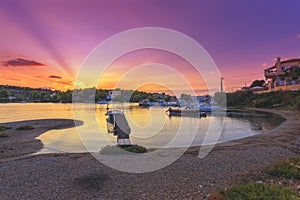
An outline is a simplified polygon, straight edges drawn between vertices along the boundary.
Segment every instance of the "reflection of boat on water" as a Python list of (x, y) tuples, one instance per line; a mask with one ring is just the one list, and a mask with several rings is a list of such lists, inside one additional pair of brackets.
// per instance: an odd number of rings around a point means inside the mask
[(124, 146), (125, 145), (131, 145), (130, 138), (129, 140), (129, 135), (131, 132), (131, 128), (130, 128), (128, 123), (123, 112), (115, 110), (111, 110), (113, 111), (109, 111), (106, 113), (107, 117), (106, 122), (107, 120), (107, 127), (108, 133), (112, 133), (117, 136), (117, 139), (118, 145)]
[(205, 117), (207, 116), (206, 112), (202, 112), (201, 110), (197, 109), (193, 109), (189, 107), (181, 108), (175, 108), (169, 107), (166, 111), (169, 115), (170, 116), (180, 116), (197, 117)]
[(144, 99), (139, 102), (139, 106), (147, 107), (152, 106), (156, 103), (152, 102), (148, 99)]
[(198, 109), (203, 112), (209, 112), (218, 111), (220, 110), (218, 106), (215, 106), (207, 104), (200, 104), (194, 108)]

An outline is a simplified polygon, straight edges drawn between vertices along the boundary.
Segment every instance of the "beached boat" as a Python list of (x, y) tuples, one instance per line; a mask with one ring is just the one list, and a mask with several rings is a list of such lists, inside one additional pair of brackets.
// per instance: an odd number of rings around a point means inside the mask
[(107, 129), (108, 133), (113, 133), (117, 138), (118, 145), (123, 146), (127, 146), (131, 145), (129, 135), (131, 132), (131, 128), (130, 128), (128, 123), (123, 112), (116, 110), (111, 110), (106, 113), (107, 119), (106, 118), (107, 124)]
[(169, 115), (170, 116), (179, 116), (196, 117), (205, 117), (207, 116), (206, 112), (201, 111), (201, 110), (188, 107), (180, 108), (175, 108), (169, 107), (166, 111)]

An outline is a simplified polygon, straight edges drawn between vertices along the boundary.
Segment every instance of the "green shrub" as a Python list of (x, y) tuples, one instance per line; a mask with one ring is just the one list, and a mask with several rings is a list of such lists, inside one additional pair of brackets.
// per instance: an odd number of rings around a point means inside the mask
[(285, 200), (295, 200), (300, 198), (298, 195), (292, 192), (288, 189), (287, 188), (276, 185), (269, 186), (264, 184), (252, 182), (249, 183), (240, 185), (238, 185), (234, 186), (225, 190), (223, 190), (217, 193), (218, 194), (214, 194), (208, 199), (213, 200), (272, 200), (276, 199)]
[(120, 154), (125, 153), (125, 151), (131, 152), (134, 153), (144, 153), (148, 150), (145, 147), (137, 145), (125, 146), (118, 146), (120, 145), (114, 146), (109, 146), (109, 145), (102, 148), (101, 147), (100, 153), (103, 154)]
[(34, 129), (34, 127), (30, 125), (24, 125), (26, 126), (21, 126), (16, 129), (17, 130), (30, 130)]
[(9, 129), (11, 129), (11, 127), (5, 126), (0, 126), (0, 131), (5, 131)]
[(271, 166), (267, 167), (266, 167), (264, 171), (271, 176), (288, 178), (292, 178), (300, 180), (300, 156), (296, 157), (294, 157), (286, 159), (286, 160), (273, 163)]
[(145, 147), (137, 145), (133, 145), (131, 146), (127, 146), (121, 147), (123, 150), (134, 153), (145, 153), (147, 150)]
[(8, 137), (10, 135), (6, 132), (2, 132), (1, 134), (0, 132), (0, 137)]
[(227, 98), (227, 105), (229, 106), (240, 107), (253, 107), (251, 106), (262, 108), (276, 108), (288, 110), (296, 110), (300, 111), (300, 91), (276, 91), (261, 93), (258, 94), (251, 91), (237, 91), (235, 92), (226, 94)]
[(295, 108), (296, 106), (296, 110), (299, 111), (300, 111), (300, 95), (298, 98), (297, 96), (297, 100), (296, 103), (297, 101)]

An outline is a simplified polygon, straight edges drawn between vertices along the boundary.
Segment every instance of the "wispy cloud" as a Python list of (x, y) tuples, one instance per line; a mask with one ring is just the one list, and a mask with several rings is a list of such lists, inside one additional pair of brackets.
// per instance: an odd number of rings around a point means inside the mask
[(73, 83), (69, 81), (59, 81), (55, 82), (63, 85), (73, 86)]
[(54, 80), (49, 81), (52, 83), (55, 83), (63, 85), (73, 86), (73, 82), (67, 81), (60, 81), (56, 80), (58, 81)]
[(297, 37), (300, 38), (300, 34), (298, 34)]
[(21, 79), (13, 78), (8, 78), (4, 77), (6, 78), (0, 78), (0, 79), (4, 80), (13, 81), (23, 81)]
[(48, 78), (55, 79), (62, 79), (62, 77), (60, 76), (52, 75), (47, 77), (50, 77)]
[(14, 58), (16, 59), (9, 60), (2, 62), (2, 65), (6, 67), (10, 67), (10, 66), (14, 67), (23, 66), (46, 66), (46, 65), (36, 61), (32, 60), (25, 59), (21, 58)]

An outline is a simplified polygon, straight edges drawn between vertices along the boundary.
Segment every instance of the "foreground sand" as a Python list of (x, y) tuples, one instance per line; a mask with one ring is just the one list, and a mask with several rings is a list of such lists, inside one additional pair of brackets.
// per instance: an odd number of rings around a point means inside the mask
[[(281, 111), (263, 110), (278, 113), (288, 120), (278, 127), (263, 134), (217, 145), (209, 155), (202, 159), (198, 158), (199, 147), (190, 148), (182, 157), (162, 170), (143, 174), (132, 174), (116, 171), (102, 164), (89, 154), (57, 154), (25, 156), (41, 148), (42, 144), (38, 141), (30, 143), (33, 138), (45, 131), (58, 126), (62, 128), (75, 125), (66, 121), (61, 125), (57, 120), (55, 126), (47, 126), (47, 120), (43, 121), (41, 127), (29, 132), (31, 136), (17, 135), (12, 137), (18, 137), (8, 144), (6, 148), (11, 148), (14, 153), (6, 153), (7, 149), (2, 154), (0, 161), (0, 199), (175, 199), (200, 199), (204, 197), (206, 192), (211, 193), (232, 184), (252, 180), (264, 180), (264, 176), (261, 172), (263, 167), (273, 162), (290, 156), (299, 155), (300, 151), (300, 116), (294, 113)], [(29, 143), (27, 148), (19, 148), (27, 138)], [(3, 142), (4, 138), (0, 138), (0, 147), (3, 148)], [(205, 186), (200, 189), (200, 185)], [(38, 120), (37, 124), (42, 123)]]

